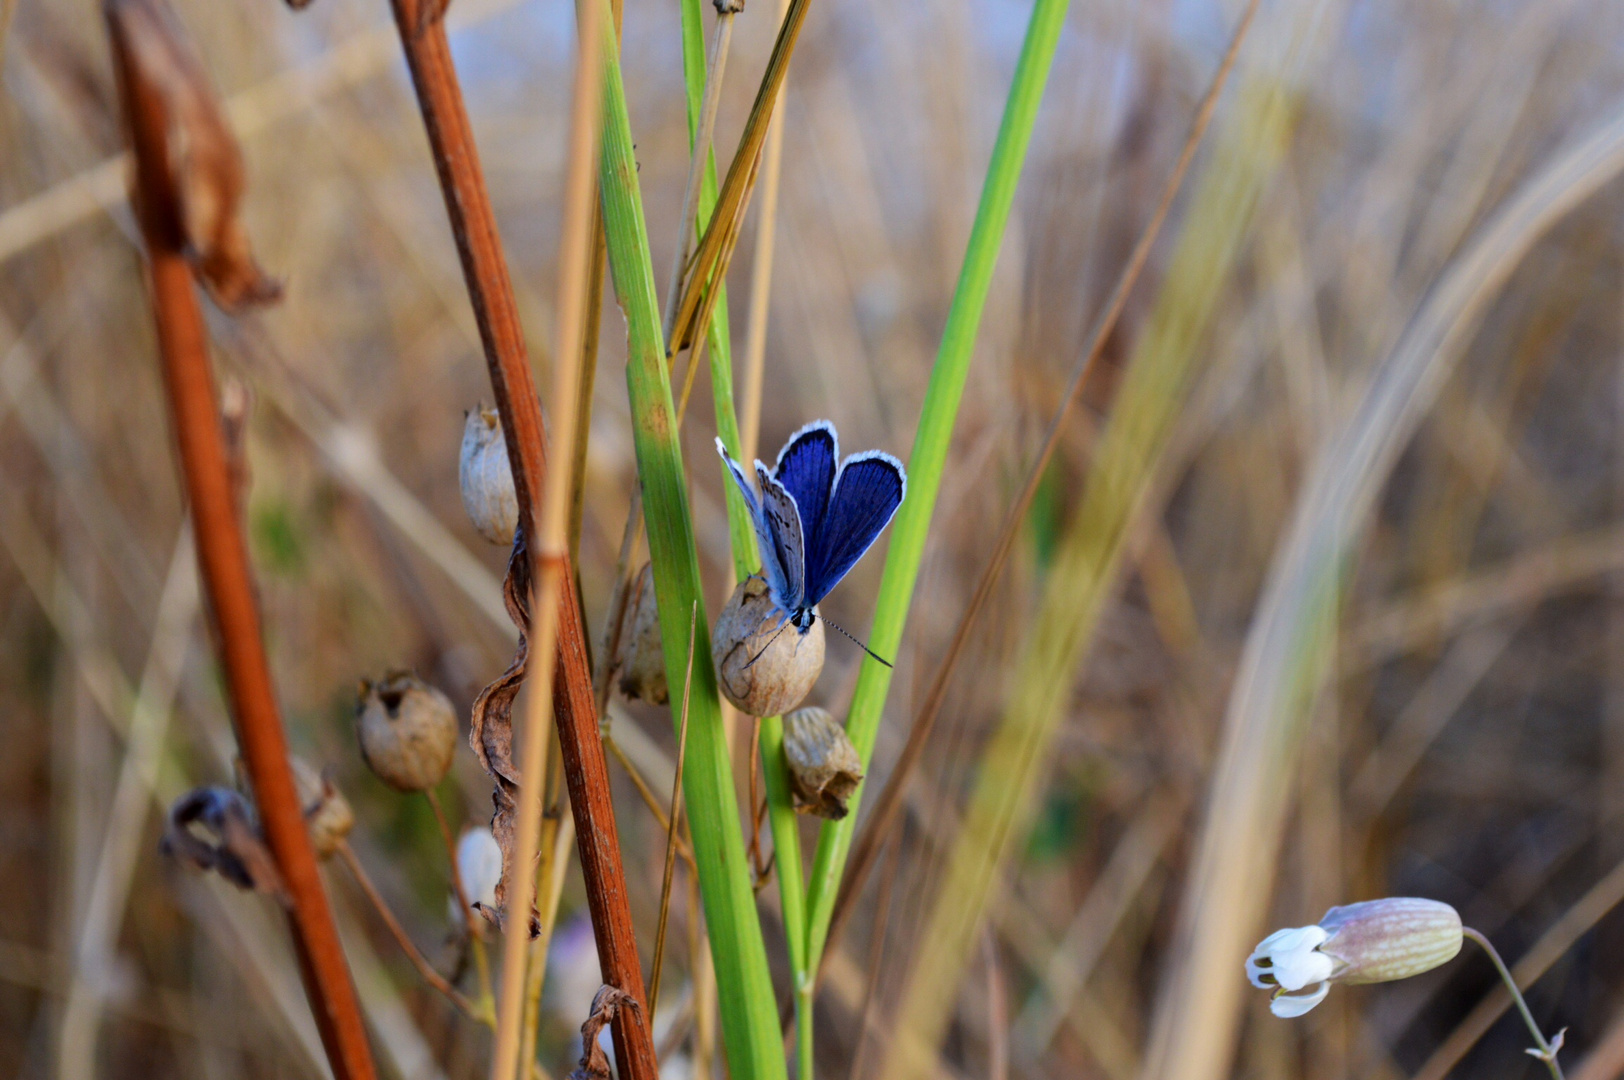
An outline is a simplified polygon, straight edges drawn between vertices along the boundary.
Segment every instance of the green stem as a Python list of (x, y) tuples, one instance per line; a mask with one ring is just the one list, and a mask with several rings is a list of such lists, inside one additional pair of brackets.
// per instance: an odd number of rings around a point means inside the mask
[[(878, 655), (897, 656), (990, 283), (1067, 7), (1067, 0), (1036, 0), (992, 155), (977, 214), (928, 388), (908, 469), (908, 495), (894, 521), (869, 644)], [(815, 971), (821, 958), (841, 875), (851, 843), (863, 789), (853, 794), (848, 816), (822, 826), (810, 882), (807, 952), (810, 968)], [(891, 669), (870, 659), (864, 659), (847, 720), (847, 732), (867, 768), (890, 682)]]
[(1554, 1080), (1565, 1080), (1556, 1056), (1560, 1046), (1561, 1034), (1555, 1046), (1547, 1041), (1529, 1008), (1515, 978), (1492, 943), (1481, 933), (1469, 927), (1463, 927), (1463, 935), (1478, 944), (1487, 954), (1496, 968), (1508, 990), (1536, 1044), (1539, 1053), (1529, 1052), (1545, 1063)]
[[(765, 949), (750, 878), (710, 652), (696, 546), (685, 481), (626, 100), (614, 35), (604, 35), (604, 92), (601, 185), (611, 276), (628, 329), (627, 383), (668, 680), (674, 687), (684, 678), (684, 661), (692, 649), (693, 680), (686, 759), (682, 774), (706, 923), (714, 948), (724, 1040), (730, 1073), (737, 1080), (779, 1080), (786, 1075)], [(690, 613), (695, 612), (700, 632), (690, 633)]]
[[(787, 765), (782, 752), (782, 718), (762, 717), (760, 747), (780, 894), (781, 910), (794, 987), (811, 986), (806, 954), (805, 885), (797, 816), (794, 812)], [(716, 429), (733, 457), (743, 460), (740, 431), (736, 414), (725, 286), (716, 306), (710, 330), (710, 360)], [(681, 0), (682, 30), (690, 141), (696, 137), (706, 73), (705, 45), (700, 0)], [(734, 484), (723, 479), (736, 578), (741, 579), (759, 571), (760, 563), (748, 510)], [(710, 156), (702, 184), (696, 228), (703, 233), (713, 212), (718, 190), (714, 154)], [(798, 1040), (806, 1043), (800, 1079), (810, 1080), (811, 1011), (804, 1009), (798, 988), (796, 1003)]]

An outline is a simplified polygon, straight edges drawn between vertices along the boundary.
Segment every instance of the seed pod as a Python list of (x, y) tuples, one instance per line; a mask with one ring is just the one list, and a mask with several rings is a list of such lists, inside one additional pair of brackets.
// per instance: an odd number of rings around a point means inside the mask
[(492, 543), (505, 546), (512, 545), (518, 521), (518, 502), (500, 419), (497, 411), (482, 405), (468, 412), (460, 451), (459, 482), (465, 511), (478, 531)]
[(335, 852), (353, 828), (355, 819), (350, 805), (328, 776), (316, 769), (299, 757), (290, 757), (297, 792), (312, 844), (319, 859), (325, 860)]
[(357, 710), (357, 729), (362, 756), (369, 768), (389, 785), (403, 792), (421, 791), (439, 784), (451, 766), (459, 727), (453, 706), (444, 694), (406, 671), (393, 671), (377, 682), (361, 680)]
[(825, 646), (822, 621), (815, 621), (804, 634), (792, 626), (771, 600), (766, 580), (754, 574), (738, 584), (716, 622), (712, 635), (712, 650), (721, 691), (733, 705), (750, 716), (773, 716), (794, 707), (805, 698), (822, 670)]
[(669, 696), (651, 565), (645, 563), (632, 585), (632, 597), (623, 618), (618, 661), (620, 691), (629, 698), (659, 705), (668, 704)]
[(844, 728), (824, 708), (807, 707), (785, 714), (783, 745), (790, 772), (797, 811), (837, 821), (848, 814), (847, 801), (864, 776), (859, 757)]

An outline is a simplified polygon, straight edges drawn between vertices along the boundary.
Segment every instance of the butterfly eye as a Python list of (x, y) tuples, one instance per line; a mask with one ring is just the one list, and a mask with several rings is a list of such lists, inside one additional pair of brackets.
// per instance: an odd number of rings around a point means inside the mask
[(712, 649), (721, 690), (731, 703), (749, 716), (773, 716), (799, 705), (814, 684), (823, 666), (825, 646), (823, 626), (814, 621), (808, 630), (799, 630), (775, 603), (766, 580), (753, 575), (739, 583), (717, 620), (712, 636)]

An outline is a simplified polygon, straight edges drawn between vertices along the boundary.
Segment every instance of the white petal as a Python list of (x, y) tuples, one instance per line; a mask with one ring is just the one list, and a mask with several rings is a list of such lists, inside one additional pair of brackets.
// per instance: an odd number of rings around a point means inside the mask
[(1256, 947), (1246, 965), (1248, 977), (1255, 986), (1268, 987), (1278, 985), (1290, 992), (1329, 978), (1334, 970), (1334, 959), (1317, 951), (1317, 947), (1327, 940), (1328, 934), (1322, 927), (1316, 926), (1284, 929), (1271, 934)]
[(1316, 989), (1308, 993), (1292, 993), (1278, 992), (1271, 998), (1270, 1009), (1275, 1016), (1289, 1019), (1303, 1016), (1323, 1001), (1330, 989), (1330, 982), (1321, 982)]

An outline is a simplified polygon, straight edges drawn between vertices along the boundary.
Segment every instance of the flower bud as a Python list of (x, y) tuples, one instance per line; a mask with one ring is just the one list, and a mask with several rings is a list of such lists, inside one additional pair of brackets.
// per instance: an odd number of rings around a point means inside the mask
[(825, 646), (823, 624), (816, 620), (804, 634), (793, 627), (772, 600), (765, 579), (753, 575), (738, 584), (716, 622), (712, 635), (712, 650), (721, 691), (733, 705), (750, 716), (770, 716), (785, 712), (803, 700), (822, 671)]
[(659, 705), (668, 704), (669, 696), (651, 565), (645, 564), (633, 582), (631, 599), (623, 618), (618, 661), (620, 690), (626, 697)]
[(478, 531), (492, 543), (505, 546), (512, 545), (518, 521), (518, 502), (500, 418), (496, 411), (482, 405), (468, 412), (460, 451), (459, 482), (465, 511)]
[(1331, 908), (1317, 925), (1276, 931), (1261, 942), (1246, 962), (1247, 977), (1257, 987), (1274, 989), (1270, 1007), (1277, 1017), (1301, 1016), (1325, 998), (1331, 982), (1357, 984), (1390, 981), (1420, 974), (1453, 959), (1461, 950), (1463, 935), (1459, 914), (1446, 903), (1418, 898), (1387, 898)]
[(785, 714), (783, 745), (798, 811), (834, 820), (844, 818), (848, 812), (847, 801), (864, 776), (859, 757), (844, 728), (824, 708), (807, 707)]
[(324, 860), (334, 854), (353, 828), (355, 820), (350, 804), (328, 777), (297, 756), (290, 757), (297, 792), (312, 844), (319, 859)]
[(425, 790), (438, 784), (446, 775), (452, 762), (459, 728), (453, 706), (444, 694), (407, 671), (394, 671), (376, 683), (364, 679), (360, 685), (357, 712), (357, 730), (363, 759), (373, 772), (395, 789), (408, 792)]
[[(501, 875), (503, 858), (500, 846), (489, 828), (479, 826), (465, 829), (459, 838), (456, 849), (457, 869), (468, 903), (476, 908), (495, 909), (495, 889)], [(457, 909), (457, 897), (451, 896), (449, 904), (450, 919), (455, 924), (461, 924), (465, 917)]]
[(1331, 908), (1318, 924), (1330, 935), (1319, 950), (1338, 961), (1336, 981), (1357, 984), (1381, 982), (1410, 977), (1435, 968), (1454, 958), (1462, 948), (1463, 934), (1460, 916), (1449, 904), (1418, 898), (1387, 898)]

